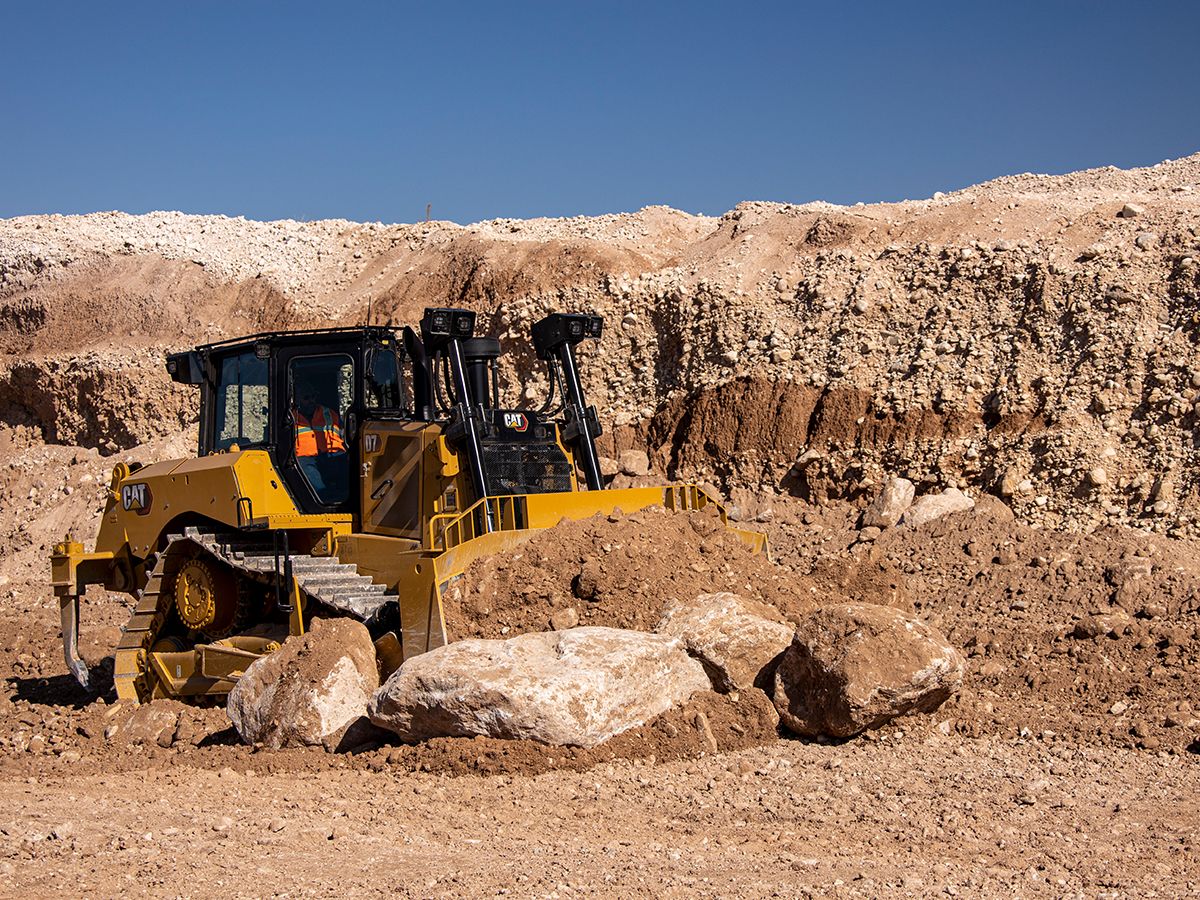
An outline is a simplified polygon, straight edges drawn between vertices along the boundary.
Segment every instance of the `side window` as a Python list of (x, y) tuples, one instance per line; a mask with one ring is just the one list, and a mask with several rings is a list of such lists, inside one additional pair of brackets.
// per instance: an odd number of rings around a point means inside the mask
[(214, 450), (227, 450), (235, 443), (242, 447), (265, 444), (268, 440), (269, 411), (268, 406), (268, 365), (266, 360), (257, 358), (253, 350), (227, 358), (222, 361), (216, 398)]
[(366, 403), (369, 408), (383, 410), (400, 410), (406, 407), (401, 366), (397, 353), (389, 348), (377, 347), (371, 350), (368, 356), (365, 386)]
[(350, 356), (343, 353), (295, 358), (288, 365), (289, 413), (292, 419), (294, 440), (293, 451), (300, 471), (322, 505), (339, 505), (349, 497), (349, 456), (344, 421), (353, 401), (354, 383), (354, 365)]

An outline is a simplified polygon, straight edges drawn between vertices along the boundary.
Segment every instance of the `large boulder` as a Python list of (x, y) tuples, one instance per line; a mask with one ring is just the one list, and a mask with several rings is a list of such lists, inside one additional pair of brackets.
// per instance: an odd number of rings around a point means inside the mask
[(701, 664), (687, 655), (680, 640), (668, 636), (600, 627), (582, 627), (559, 632), (529, 633), (506, 640), (471, 639), (450, 644), (407, 660), (369, 702), (370, 721), (410, 742), (445, 736), (485, 736), (510, 739), (531, 739), (550, 744), (589, 747), (650, 720), (711, 686)]
[(345, 737), (361, 734), (368, 701), (379, 685), (375, 649), (366, 626), (349, 619), (314, 620), (314, 628), (303, 636), (289, 638), (279, 650), (252, 663), (229, 694), (226, 711), (245, 743), (261, 743), (275, 750), (287, 746), (323, 746), (328, 750), (342, 749)]
[(772, 664), (791, 643), (794, 630), (773, 607), (729, 592), (702, 594), (690, 600), (676, 602), (669, 606), (657, 628), (658, 633), (680, 638), (689, 652), (703, 664), (717, 690), (727, 692), (755, 687), (769, 689), (773, 672)]
[(862, 519), (862, 527), (888, 528), (898, 524), (902, 516), (912, 505), (915, 495), (915, 485), (905, 478), (892, 477), (885, 482), (878, 494), (864, 512)]
[(849, 737), (869, 728), (878, 727), (897, 716), (914, 711), (930, 712), (940, 706), (962, 683), (964, 664), (960, 655), (937, 630), (893, 608), (873, 605), (837, 604), (817, 609), (799, 621), (794, 640), (783, 655), (775, 671), (774, 699), (783, 724), (794, 733), (809, 736)]
[(931, 494), (920, 497), (904, 512), (902, 524), (915, 528), (949, 514), (969, 510), (975, 506), (974, 500), (956, 488), (949, 488), (939, 494)]

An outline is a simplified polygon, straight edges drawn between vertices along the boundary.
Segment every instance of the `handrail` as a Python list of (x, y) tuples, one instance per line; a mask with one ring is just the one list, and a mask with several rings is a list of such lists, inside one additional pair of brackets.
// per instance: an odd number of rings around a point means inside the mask
[[(435, 514), (428, 521), (428, 546), (437, 551), (444, 551), (470, 540), (489, 530), (494, 531), (518, 530), (518, 521), (526, 520), (525, 515), (518, 516), (519, 507), (525, 503), (525, 495), (484, 497), (461, 512)], [(480, 529), (479, 524), (486, 517), (490, 517), (491, 529)]]

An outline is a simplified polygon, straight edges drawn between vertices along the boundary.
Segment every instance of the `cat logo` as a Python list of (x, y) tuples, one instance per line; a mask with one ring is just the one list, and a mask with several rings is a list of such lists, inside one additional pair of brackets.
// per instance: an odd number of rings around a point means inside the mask
[(528, 427), (528, 420), (525, 414), (517, 412), (515, 413), (504, 413), (503, 419), (505, 427), (511, 430), (519, 432), (525, 432)]
[(152, 493), (148, 484), (144, 483), (122, 485), (121, 492), (122, 507), (126, 511), (132, 511), (140, 515), (147, 515), (151, 512), (152, 500)]
[(380, 448), (381, 442), (380, 435), (376, 433), (365, 433), (363, 440), (363, 448), (364, 452), (369, 454), (378, 452)]

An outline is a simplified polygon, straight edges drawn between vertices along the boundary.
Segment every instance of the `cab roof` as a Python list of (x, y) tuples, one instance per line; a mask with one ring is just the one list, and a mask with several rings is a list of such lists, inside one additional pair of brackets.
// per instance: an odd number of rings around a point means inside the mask
[(397, 339), (397, 328), (389, 326), (362, 325), (349, 327), (290, 330), (262, 332), (195, 346), (195, 351), (203, 353), (218, 350), (222, 351), (254, 346), (264, 343), (294, 344), (307, 342), (315, 338), (325, 341), (343, 339), (352, 340), (390, 338)]

